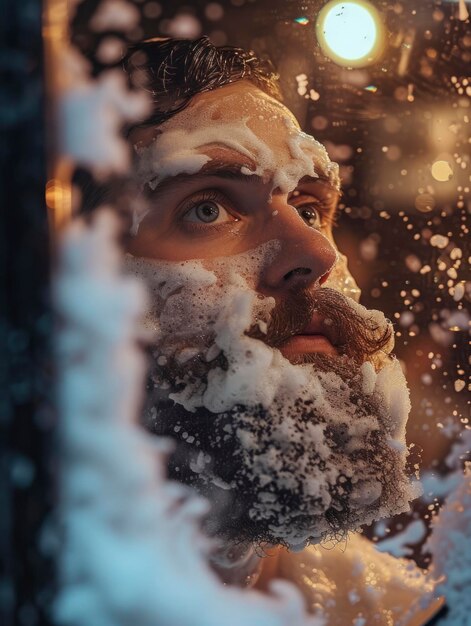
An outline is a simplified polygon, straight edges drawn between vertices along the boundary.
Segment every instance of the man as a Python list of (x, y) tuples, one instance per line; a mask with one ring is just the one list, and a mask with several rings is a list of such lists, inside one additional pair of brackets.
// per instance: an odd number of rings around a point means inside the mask
[[(194, 487), (212, 502), (205, 529), (219, 542), (211, 563), (224, 582), (264, 588), (273, 577), (291, 578), (304, 593), (310, 611), (321, 605), (331, 624), (423, 624), (438, 606), (418, 602), (429, 588), (418, 569), (376, 552), (370, 543), (348, 532), (382, 517), (408, 510), (408, 503), (416, 494), (406, 474), (405, 424), (410, 406), (407, 389), (399, 365), (390, 354), (393, 346), (392, 327), (379, 311), (368, 311), (356, 303), (359, 291), (335, 245), (332, 230), (340, 187), (337, 168), (318, 141), (302, 132), (292, 113), (282, 104), (276, 77), (269, 65), (241, 49), (215, 48), (206, 37), (198, 40), (154, 40), (140, 44), (129, 54), (125, 66), (132, 80), (151, 92), (155, 112), (128, 135), (135, 151), (135, 177), (142, 191), (134, 212), (127, 268), (147, 281), (153, 302), (145, 322), (154, 335), (145, 420), (152, 432), (175, 439), (177, 445), (169, 466), (171, 476)], [(328, 540), (345, 548), (326, 550)]]

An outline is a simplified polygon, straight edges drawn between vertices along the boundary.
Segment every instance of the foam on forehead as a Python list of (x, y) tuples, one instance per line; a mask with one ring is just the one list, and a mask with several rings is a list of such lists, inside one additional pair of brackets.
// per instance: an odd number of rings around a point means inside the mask
[(339, 189), (338, 165), (331, 162), (324, 147), (312, 137), (300, 131), (293, 117), (285, 107), (262, 93), (256, 95), (251, 91), (243, 91), (208, 100), (199, 100), (160, 127), (160, 132), (149, 146), (137, 147), (137, 174), (142, 186), (148, 185), (153, 189), (164, 179), (182, 173), (192, 174), (197, 172), (211, 159), (204, 152), (208, 147), (220, 146), (229, 148), (252, 160), (256, 166), (255, 171), (245, 168), (240, 170), (247, 175), (257, 174), (267, 181), (272, 181), (272, 189), (278, 188), (286, 194), (295, 189), (300, 179), (306, 176), (317, 177), (321, 175), (327, 178), (335, 188)]

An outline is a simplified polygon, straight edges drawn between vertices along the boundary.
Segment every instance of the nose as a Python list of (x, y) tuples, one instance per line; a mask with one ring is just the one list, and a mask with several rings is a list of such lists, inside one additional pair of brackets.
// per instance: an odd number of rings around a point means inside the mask
[(337, 253), (333, 245), (324, 234), (306, 223), (295, 208), (286, 203), (282, 206), (278, 203), (278, 210), (271, 209), (271, 216), (265, 234), (269, 236), (269, 240), (278, 240), (281, 246), (265, 267), (260, 278), (261, 282), (259, 288), (261, 292), (274, 297), (297, 288), (305, 288), (311, 286), (320, 286), (327, 280), (337, 260)]

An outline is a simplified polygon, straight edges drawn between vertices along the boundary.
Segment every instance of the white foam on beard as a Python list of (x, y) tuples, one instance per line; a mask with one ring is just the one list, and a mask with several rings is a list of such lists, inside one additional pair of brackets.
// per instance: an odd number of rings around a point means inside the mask
[[(362, 409), (352, 403), (349, 387), (337, 373), (317, 371), (314, 366), (298, 366), (278, 364), (283, 391), (275, 396), (286, 407), (277, 410), (277, 421), (270, 414), (270, 440), (274, 443), (269, 447), (259, 445), (262, 440), (253, 437), (250, 429), (239, 429), (236, 434), (247, 452), (246, 465), (261, 478), (265, 486), (261, 491), (250, 515), (253, 519), (270, 521), (270, 530), (293, 549), (305, 547), (307, 541), (313, 543), (332, 533), (332, 527), (324, 514), (332, 505), (331, 488), (344, 478), (352, 481), (353, 487), (348, 499), (351, 517), (354, 522), (350, 530), (378, 519), (407, 511), (410, 500), (420, 495), (403, 473), (406, 464), (407, 450), (405, 439), (405, 426), (410, 408), (408, 391), (399, 363), (392, 360), (377, 374), (371, 363), (366, 363), (360, 368), (365, 396), (374, 395), (381, 398), (382, 404), (379, 411), (365, 415)], [(384, 433), (387, 446), (383, 460), (402, 470), (387, 477), (380, 474), (370, 461), (353, 459), (352, 455), (365, 449), (368, 436), (375, 431)], [(275, 494), (281, 490), (287, 490), (300, 494), (303, 498), (318, 498), (316, 505), (299, 510), (303, 515), (312, 515), (315, 525), (303, 530), (296, 527), (298, 512), (279, 515), (282, 508)], [(327, 435), (328, 429), (342, 429), (347, 442), (340, 454), (334, 451)], [(295, 406), (293, 399), (313, 403), (307, 410), (323, 417), (323, 423), (310, 423), (299, 419), (305, 409), (302, 401)], [(394, 498), (383, 498), (384, 480), (396, 481)], [(259, 372), (258, 385), (263, 386), (273, 379), (271, 372)], [(297, 445), (305, 452), (297, 456), (294, 469), (290, 451)], [(322, 463), (314, 468), (312, 462), (312, 450)], [(268, 489), (273, 482), (277, 483), (275, 489)], [(378, 452), (372, 451), (378, 462)]]
[[(143, 189), (147, 184), (152, 190), (165, 179), (183, 173), (196, 175), (211, 158), (201, 152), (206, 148), (220, 146), (231, 149), (252, 160), (258, 166), (254, 171), (242, 166), (241, 174), (261, 176), (264, 181), (272, 181), (272, 191), (279, 188), (282, 193), (289, 193), (297, 187), (299, 180), (306, 176), (318, 177), (320, 172), (326, 176), (334, 188), (339, 189), (340, 185), (337, 163), (331, 161), (324, 146), (311, 136), (299, 130), (292, 119), (282, 111), (274, 113), (274, 102), (254, 97), (250, 92), (241, 96), (248, 114), (238, 121), (224, 121), (216, 118), (225, 106), (230, 111), (230, 101), (233, 96), (226, 96), (217, 103), (209, 106), (204, 103), (198, 103), (178, 114), (178, 118), (173, 118), (161, 125), (159, 133), (150, 145), (143, 147), (134, 146), (137, 156), (136, 175)], [(288, 130), (287, 151), (274, 152), (247, 124), (257, 115), (262, 120), (265, 114), (274, 124), (284, 124)], [(140, 223), (149, 210), (133, 216), (133, 234), (136, 234)]]
[[(209, 363), (223, 351), (228, 369), (219, 366), (209, 367), (206, 384), (191, 379), (176, 381), (186, 383), (181, 391), (171, 393), (169, 397), (190, 412), (202, 407), (213, 413), (228, 411), (236, 405), (266, 407), (268, 418), (274, 409), (281, 418), (270, 421), (268, 431), (273, 445), (268, 449), (243, 425), (231, 433), (245, 450), (248, 469), (258, 475), (267, 488), (261, 490), (250, 514), (257, 519), (278, 520), (272, 526), (273, 532), (292, 547), (302, 546), (315, 535), (320, 538), (331, 529), (326, 519), (316, 518), (315, 532), (301, 530), (279, 515), (280, 505), (268, 487), (274, 481), (280, 489), (293, 488), (307, 497), (319, 499), (318, 510), (326, 511), (331, 504), (330, 489), (343, 475), (354, 484), (349, 501), (357, 526), (407, 510), (409, 501), (418, 495), (402, 473), (393, 499), (382, 499), (384, 483), (366, 462), (351, 461), (355, 451), (364, 449), (367, 435), (376, 431), (383, 433), (395, 466), (403, 472), (406, 462), (405, 426), (410, 408), (408, 389), (398, 361), (384, 355), (378, 372), (370, 362), (364, 363), (359, 373), (363, 395), (375, 397), (381, 409), (374, 414), (367, 414), (351, 401), (351, 390), (338, 373), (321, 371), (312, 365), (293, 365), (278, 351), (244, 334), (257, 320), (262, 331), (265, 327), (275, 300), (257, 294), (249, 285), (250, 276), (259, 276), (268, 262), (275, 262), (281, 247), (278, 242), (268, 242), (256, 250), (232, 257), (211, 261), (211, 269), (205, 268), (200, 260), (174, 263), (127, 257), (128, 270), (144, 278), (151, 291), (152, 305), (145, 322), (156, 334), (160, 358), (173, 359), (182, 364), (199, 353)], [(348, 442), (340, 460), (325, 435), (329, 428), (344, 428)], [(323, 423), (300, 423), (299, 412), (292, 410), (296, 401), (308, 402), (323, 419)], [(296, 474), (282, 470), (285, 464), (284, 445), (300, 444), (305, 451), (297, 460)], [(382, 312), (368, 310), (349, 299), (352, 310), (365, 319), (373, 318), (384, 329), (387, 323)], [(322, 468), (312, 469), (312, 449), (322, 462)]]
[[(153, 333), (162, 356), (166, 359), (174, 359), (180, 364), (201, 353), (206, 361), (211, 362), (223, 351), (229, 363), (227, 372), (217, 367), (210, 370), (206, 388), (188, 385), (182, 392), (172, 394), (171, 398), (190, 411), (202, 406), (213, 412), (228, 410), (236, 403), (270, 405), (280, 384), (281, 368), (272, 367), (272, 360), (283, 362), (282, 356), (261, 342), (247, 337), (244, 333), (257, 319), (262, 333), (268, 321), (269, 314), (275, 303), (273, 298), (263, 298), (249, 287), (248, 277), (258, 275), (281, 247), (277, 241), (271, 241), (248, 253), (227, 258), (211, 261), (212, 269), (206, 269), (201, 261), (190, 261), (175, 263), (151, 260), (128, 256), (126, 262), (128, 271), (143, 277), (151, 292), (152, 306), (144, 320), (145, 328)], [(272, 371), (273, 380), (263, 385), (254, 384), (261, 370)]]

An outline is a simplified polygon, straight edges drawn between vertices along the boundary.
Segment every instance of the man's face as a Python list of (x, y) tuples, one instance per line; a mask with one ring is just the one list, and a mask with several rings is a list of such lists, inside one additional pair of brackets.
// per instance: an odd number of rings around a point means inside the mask
[(407, 391), (398, 365), (387, 358), (392, 346), (390, 326), (380, 312), (369, 312), (347, 297), (357, 293), (354, 281), (338, 261), (331, 228), (338, 198), (338, 173), (322, 146), (302, 132), (289, 110), (250, 84), (241, 82), (196, 96), (189, 107), (158, 128), (136, 133), (132, 138), (137, 150), (137, 175), (145, 191), (147, 206), (135, 219), (129, 268), (147, 280), (153, 298), (148, 320), (156, 334), (146, 417), (154, 431), (180, 440), (172, 467), (173, 476), (192, 484), (211, 499), (217, 514), (212, 531), (237, 539), (297, 545), (352, 528), (382, 515), (405, 509), (411, 494), (403, 469), (405, 464), (404, 425), (408, 409)]
[[(139, 130), (133, 138), (139, 154), (139, 171), (148, 199), (148, 211), (140, 223), (129, 248), (132, 254), (149, 258), (172, 261), (200, 259), (210, 263), (211, 259), (236, 255), (274, 240), (280, 243), (280, 251), (260, 273), (250, 277), (250, 286), (259, 293), (281, 301), (296, 286), (317, 288), (328, 279), (337, 261), (337, 254), (332, 234), (332, 224), (339, 196), (335, 164), (330, 163), (324, 149), (311, 138), (301, 133), (297, 122), (288, 109), (249, 83), (239, 82), (197, 96), (187, 110), (177, 115), (159, 129)], [(286, 348), (286, 355), (300, 351), (333, 351), (319, 335), (298, 339)], [(353, 280), (344, 269), (341, 278), (351, 291), (355, 289)]]

